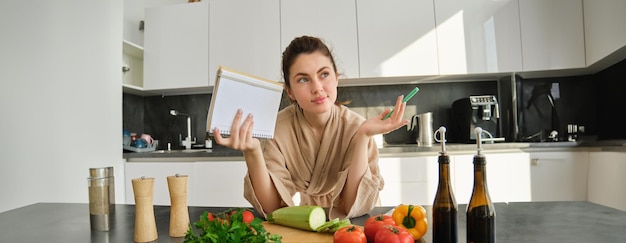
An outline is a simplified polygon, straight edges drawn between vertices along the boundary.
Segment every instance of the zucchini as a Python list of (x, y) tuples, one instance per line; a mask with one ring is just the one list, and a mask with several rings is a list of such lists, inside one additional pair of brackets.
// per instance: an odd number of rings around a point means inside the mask
[(270, 222), (276, 224), (290, 227), (310, 231), (314, 231), (326, 222), (326, 212), (321, 206), (303, 205), (299, 206), (293, 206), (280, 208), (267, 215), (266, 219)]
[(330, 227), (329, 230), (332, 234), (333, 233), (344, 227), (345, 227), (353, 224), (351, 222), (348, 218), (340, 220), (337, 224), (336, 224)]
[(339, 223), (340, 222), (339, 218), (335, 218), (335, 219), (328, 221), (323, 224), (316, 229), (317, 232), (328, 232), (331, 227)]
[(326, 232), (333, 233), (346, 226), (352, 225), (350, 219), (347, 218), (343, 219), (336, 218), (334, 219), (326, 222), (316, 229), (317, 232)]

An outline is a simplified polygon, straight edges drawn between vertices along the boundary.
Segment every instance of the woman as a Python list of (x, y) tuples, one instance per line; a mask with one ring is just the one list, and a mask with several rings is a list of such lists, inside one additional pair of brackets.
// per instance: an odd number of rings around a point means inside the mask
[[(239, 110), (234, 119), (230, 137), (226, 138), (222, 137), (218, 129), (214, 128), (215, 141), (221, 145), (242, 151), (247, 164), (248, 172), (244, 180), (244, 196), (261, 214), (265, 215), (281, 207), (294, 205), (292, 198), (296, 192), (300, 193), (301, 205), (317, 205), (330, 208), (329, 218), (355, 217), (368, 213), (379, 202), (378, 194), (384, 184), (378, 168), (378, 150), (372, 136), (390, 132), (409, 123), (403, 117), (406, 104), (402, 102), (403, 95), (397, 98), (395, 110), (388, 119), (382, 119), (390, 110), (367, 120), (336, 101), (337, 97), (338, 75), (334, 59), (330, 51), (320, 38), (303, 36), (294, 39), (282, 54), (282, 68), (285, 84), (285, 91), (293, 103), (278, 113), (276, 128), (274, 138), (270, 140), (260, 140), (252, 137), (253, 118), (250, 114), (243, 118), (243, 111)], [(241, 119), (245, 119), (239, 128)]]

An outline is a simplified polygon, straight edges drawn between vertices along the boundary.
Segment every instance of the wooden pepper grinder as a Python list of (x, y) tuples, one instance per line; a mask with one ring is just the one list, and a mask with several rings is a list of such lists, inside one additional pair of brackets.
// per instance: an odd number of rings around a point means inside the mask
[(187, 203), (187, 183), (188, 179), (187, 175), (181, 175), (177, 174), (174, 176), (168, 176), (167, 179), (169, 189), (171, 205), (170, 210), (170, 220), (169, 237), (184, 237), (188, 230), (190, 221), (189, 218)]
[(132, 179), (132, 183), (136, 207), (134, 234), (134, 242), (149, 242), (157, 240), (158, 237), (154, 212), (153, 202), (154, 178), (147, 178), (142, 176), (141, 178), (136, 178)]

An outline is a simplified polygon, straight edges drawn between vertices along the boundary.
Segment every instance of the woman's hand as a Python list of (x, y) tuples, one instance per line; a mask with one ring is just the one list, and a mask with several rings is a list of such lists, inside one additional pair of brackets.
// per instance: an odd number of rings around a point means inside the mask
[(392, 114), (389, 118), (382, 120), (392, 110), (388, 109), (378, 116), (370, 118), (363, 123), (360, 128), (360, 132), (368, 136), (373, 136), (377, 134), (385, 134), (395, 130), (409, 123), (409, 119), (403, 119), (406, 106), (406, 103), (403, 102), (403, 96), (398, 96), (395, 107)]
[(230, 148), (244, 152), (252, 151), (260, 148), (260, 141), (257, 139), (252, 137), (252, 134), (254, 122), (252, 114), (248, 114), (243, 123), (239, 126), (241, 120), (243, 115), (243, 110), (239, 109), (236, 114), (232, 124), (230, 137), (225, 138), (221, 136), (221, 134), (218, 128), (214, 128), (213, 131), (215, 137), (215, 141), (219, 144)]

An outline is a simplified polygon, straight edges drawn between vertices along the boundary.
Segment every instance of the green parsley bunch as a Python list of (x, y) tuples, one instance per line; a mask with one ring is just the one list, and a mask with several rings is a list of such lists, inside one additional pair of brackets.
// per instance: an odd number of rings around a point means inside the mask
[(280, 235), (268, 233), (262, 224), (263, 220), (257, 217), (251, 216), (251, 211), (241, 208), (229, 210), (215, 214), (209, 212), (205, 212), (200, 216), (199, 220), (192, 224), (199, 231), (197, 235), (190, 224), (184, 239), (184, 243), (233, 243), (237, 242), (248, 243), (265, 243), (267, 242), (280, 243), (282, 239)]

